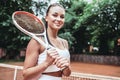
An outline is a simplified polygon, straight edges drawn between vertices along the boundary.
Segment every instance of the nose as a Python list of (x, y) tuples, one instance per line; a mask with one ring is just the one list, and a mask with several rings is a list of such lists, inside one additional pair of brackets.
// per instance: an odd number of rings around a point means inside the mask
[(59, 21), (62, 19), (59, 17), (57, 17), (56, 20)]

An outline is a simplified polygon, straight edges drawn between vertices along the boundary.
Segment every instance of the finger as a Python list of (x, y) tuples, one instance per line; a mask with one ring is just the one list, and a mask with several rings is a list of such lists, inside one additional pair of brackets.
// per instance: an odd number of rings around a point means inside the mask
[(55, 53), (56, 54), (57, 53), (58, 54), (56, 50), (55, 49), (54, 49), (47, 50), (47, 53), (50, 54)]
[(57, 57), (56, 55), (56, 58), (54, 62), (52, 63), (56, 64), (56, 62), (60, 59), (62, 58), (58, 55)]
[(56, 62), (56, 65), (59, 67), (69, 66), (69, 64), (70, 64), (68, 59), (64, 58), (61, 59)]
[(59, 67), (63, 64), (67, 62), (65, 58), (60, 58), (60, 59), (56, 61), (56, 65)]
[(55, 52), (49, 53), (49, 55), (54, 57), (55, 55), (55, 57), (59, 55), (57, 52), (58, 51), (53, 51)]
[(49, 50), (56, 50), (56, 48), (52, 47), (52, 48), (47, 49)]
[(67, 67), (71, 64), (67, 63), (65, 63), (61, 65), (61, 68)]
[(50, 49), (46, 51), (49, 53), (51, 53), (56, 51), (56, 49)]

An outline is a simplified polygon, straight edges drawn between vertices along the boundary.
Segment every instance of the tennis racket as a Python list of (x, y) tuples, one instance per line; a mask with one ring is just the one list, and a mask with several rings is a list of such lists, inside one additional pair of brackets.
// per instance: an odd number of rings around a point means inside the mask
[[(18, 29), (22, 32), (31, 37), (38, 41), (38, 42), (46, 48), (50, 48), (50, 44), (49, 46), (46, 35), (46, 30), (45, 26), (42, 21), (42, 19), (41, 21), (38, 17), (31, 13), (23, 11), (17, 11), (12, 14), (12, 18), (13, 22)], [(40, 37), (44, 37), (44, 40), (40, 39)]]

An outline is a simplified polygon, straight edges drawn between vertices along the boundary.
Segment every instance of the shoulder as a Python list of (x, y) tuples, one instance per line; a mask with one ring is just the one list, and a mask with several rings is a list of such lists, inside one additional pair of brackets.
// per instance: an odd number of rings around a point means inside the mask
[(36, 40), (32, 38), (29, 42), (27, 46), (27, 50), (32, 51), (32, 52), (35, 51), (40, 52), (43, 47), (43, 46), (39, 44)]
[(68, 41), (66, 39), (60, 38), (59, 38), (63, 44), (68, 50), (69, 48)]
[(39, 47), (40, 47), (37, 41), (33, 39), (31, 39), (28, 44), (28, 47), (31, 47), (29, 46), (34, 47), (32, 46), (36, 47), (34, 46)]

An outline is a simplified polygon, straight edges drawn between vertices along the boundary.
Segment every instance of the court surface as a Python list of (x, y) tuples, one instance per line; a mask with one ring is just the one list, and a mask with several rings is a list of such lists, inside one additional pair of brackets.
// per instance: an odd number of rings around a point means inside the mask
[[(120, 66), (105, 65), (99, 64), (95, 64), (85, 63), (75, 62), (71, 62), (71, 68), (73, 72), (87, 73), (92, 74), (100, 75), (107, 76), (120, 77)], [(4, 70), (1, 66), (0, 69), (0, 80), (14, 80), (12, 79), (13, 77), (12, 78), (13, 74), (11, 72), (12, 70), (5, 68)], [(7, 64), (9, 64), (23, 66), (23, 62), (7, 62)], [(22, 76), (21, 72), (22, 74), (21, 70), (17, 75), (20, 75), (18, 76), (20, 80), (20, 76)], [(22, 80), (22, 77), (21, 78)]]
[(83, 63), (77, 62), (73, 62), (71, 63), (72, 69), (72, 70), (76, 72), (87, 73), (101, 75), (111, 76), (120, 77), (120, 66), (107, 65), (97, 64)]

